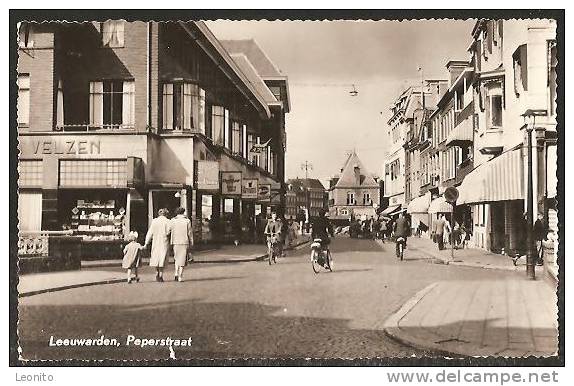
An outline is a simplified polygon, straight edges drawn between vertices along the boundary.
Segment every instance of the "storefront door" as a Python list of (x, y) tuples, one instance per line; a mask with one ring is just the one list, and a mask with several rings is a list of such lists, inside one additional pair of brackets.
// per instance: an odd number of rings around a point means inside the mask
[(182, 206), (186, 207), (182, 203), (182, 198), (180, 190), (153, 190), (152, 193), (153, 215), (154, 219), (157, 215), (159, 209), (169, 209), (169, 215), (166, 217), (170, 218), (174, 216), (176, 208)]

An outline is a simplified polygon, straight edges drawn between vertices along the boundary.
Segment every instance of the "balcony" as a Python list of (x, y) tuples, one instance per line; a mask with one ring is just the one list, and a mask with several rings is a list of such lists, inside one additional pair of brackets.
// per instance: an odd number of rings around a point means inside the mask
[(460, 147), (468, 146), (473, 140), (474, 120), (474, 108), (472, 104), (470, 104), (457, 114), (455, 121), (455, 126), (452, 131), (448, 135), (446, 141), (446, 146), (462, 146)]
[(67, 124), (65, 125), (60, 125), (55, 128), (56, 131), (71, 132), (83, 132), (104, 131), (108, 131), (135, 130), (133, 125), (107, 124), (98, 125), (82, 124)]

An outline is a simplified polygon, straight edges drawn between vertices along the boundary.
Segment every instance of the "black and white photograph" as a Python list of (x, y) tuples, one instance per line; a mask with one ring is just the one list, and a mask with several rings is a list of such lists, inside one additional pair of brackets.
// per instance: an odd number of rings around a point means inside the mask
[(562, 331), (564, 236), (564, 67), (564, 11), (495, 12), (396, 13), (304, 14), (204, 14), (187, 10), (178, 15), (88, 13), (68, 17), (22, 11), (11, 15), (11, 54), (16, 60), (11, 71), (11, 155), (13, 162), (10, 218), (15, 222), (10, 247), (15, 337), (10, 349), (22, 365), (62, 365), (71, 360), (89, 365), (124, 363), (212, 363), (262, 366), (300, 365), (422, 365), (422, 359), (448, 366), (446, 359), (494, 365), (564, 365)]

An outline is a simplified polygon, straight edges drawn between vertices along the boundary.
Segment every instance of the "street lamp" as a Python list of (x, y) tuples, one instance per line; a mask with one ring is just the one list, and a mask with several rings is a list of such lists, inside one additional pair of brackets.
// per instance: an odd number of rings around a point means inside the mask
[(527, 196), (527, 260), (526, 269), (527, 277), (531, 279), (535, 279), (535, 252), (533, 236), (533, 184), (532, 161), (532, 132), (535, 128), (537, 116), (543, 116), (547, 115), (547, 110), (534, 110), (528, 109), (522, 115), (525, 125), (522, 127), (526, 130), (527, 136), (528, 161)]

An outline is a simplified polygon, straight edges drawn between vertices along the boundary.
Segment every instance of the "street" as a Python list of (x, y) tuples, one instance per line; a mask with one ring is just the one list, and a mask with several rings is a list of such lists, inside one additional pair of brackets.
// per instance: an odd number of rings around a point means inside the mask
[[(421, 289), (437, 281), (463, 280), (502, 280), (517, 274), (512, 272), (430, 264), (428, 254), (408, 247), (402, 263), (394, 257), (394, 243), (387, 243), (382, 246), (373, 241), (337, 236), (331, 244), (334, 261), (334, 272), (313, 273), (309, 259), (309, 248), (307, 244), (289, 253), (275, 265), (269, 266), (266, 261), (216, 264), (194, 264), (187, 268), (184, 283), (173, 282), (173, 264), (166, 269), (166, 283), (156, 283), (150, 267), (142, 268), (142, 282), (134, 284), (123, 283), (85, 287), (19, 298), (19, 336), (23, 359), (159, 359), (172, 357), (189, 359), (194, 358), (328, 358), (397, 357), (430, 354), (401, 344), (386, 335), (382, 328), (385, 320)], [(116, 347), (49, 347), (50, 339), (97, 338), (117, 338), (121, 345)], [(174, 347), (172, 354), (167, 346), (149, 347), (125, 346), (128, 335), (143, 338), (193, 339), (192, 347)], [(122, 272), (120, 267), (107, 269)]]

